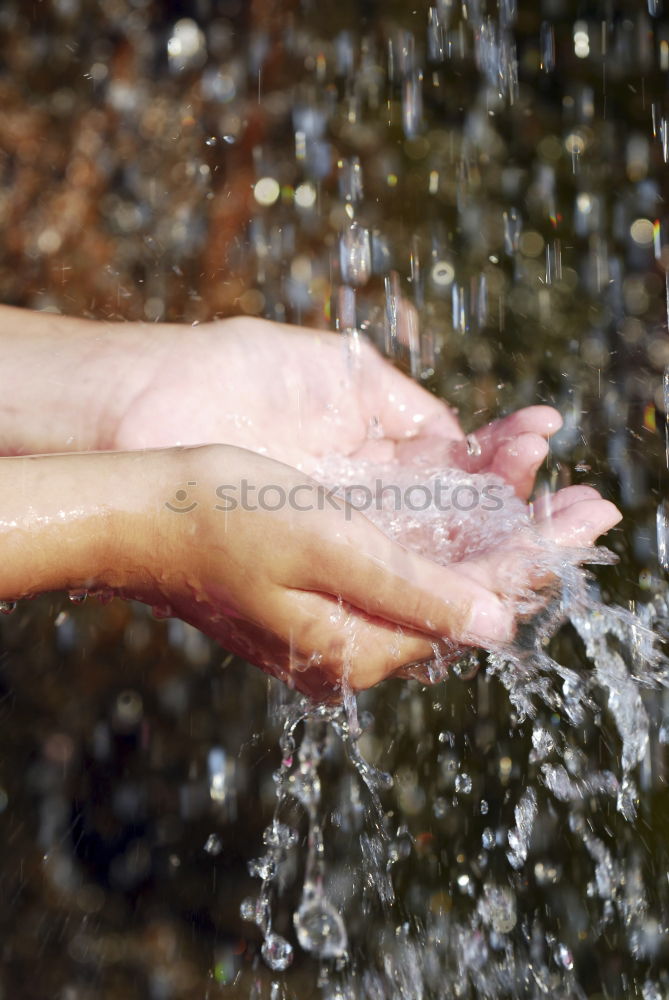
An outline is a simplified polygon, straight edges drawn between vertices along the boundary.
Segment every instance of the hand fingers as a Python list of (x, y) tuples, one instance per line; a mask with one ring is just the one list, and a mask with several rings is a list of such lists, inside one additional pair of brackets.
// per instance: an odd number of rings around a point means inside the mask
[(523, 433), (500, 446), (493, 455), (488, 471), (499, 476), (511, 485), (517, 495), (522, 499), (527, 499), (533, 490), (537, 472), (548, 453), (548, 444), (544, 438), (534, 433)]
[(588, 499), (596, 500), (601, 498), (597, 490), (587, 485), (578, 485), (564, 488), (556, 493), (552, 493), (546, 490), (540, 494), (530, 506), (535, 521), (540, 521), (548, 518), (576, 502)]
[[(529, 588), (543, 587), (557, 570), (554, 553), (545, 554), (529, 532), (514, 537), (513, 547), (508, 543), (501, 545), (481, 556), (464, 561), (458, 565), (461, 574), (479, 583), (487, 585), (495, 594), (510, 596), (521, 594)], [(621, 515), (614, 505), (600, 498), (594, 499), (589, 498), (568, 504), (545, 519), (538, 522), (536, 526), (541, 535), (559, 545), (571, 547), (586, 547), (592, 545), (596, 538), (619, 522)]]
[[(471, 473), (488, 469), (494, 456), (501, 446), (522, 435), (531, 434), (545, 439), (558, 430), (562, 424), (560, 413), (551, 407), (543, 406), (532, 406), (520, 410), (506, 417), (491, 423), (477, 430), (466, 439), (462, 436), (459, 442), (448, 442), (448, 451), (443, 450), (442, 455), (449, 458), (449, 465), (456, 465)], [(429, 420), (421, 430), (421, 439), (407, 443), (404, 447), (413, 449), (410, 454), (420, 458), (420, 448), (426, 451), (445, 448), (444, 437), (434, 433), (432, 424)]]
[(537, 405), (523, 408), (507, 416), (494, 421), (475, 432), (477, 439), (480, 435), (487, 434), (499, 440), (508, 439), (524, 433), (531, 433), (538, 434), (544, 437), (549, 437), (554, 434), (562, 427), (563, 421), (559, 412), (552, 407), (543, 405)]
[(525, 408), (481, 428), (468, 436), (467, 440), (453, 446), (451, 453), (452, 463), (470, 472), (485, 471), (489, 469), (496, 453), (506, 444), (510, 444), (521, 436), (530, 435), (544, 439), (557, 431), (562, 426), (562, 419), (559, 413), (551, 407), (541, 406), (534, 406)]
[(292, 580), (284, 580), (285, 585), (293, 586), (298, 579), (300, 589), (315, 591), (340, 597), (369, 615), (402, 625), (436, 638), (449, 637), (456, 641), (466, 636), (483, 644), (508, 638), (511, 631), (508, 612), (485, 585), (464, 579), (452, 567), (443, 567), (406, 549), (389, 539), (357, 511), (347, 506), (348, 525), (345, 533), (338, 522), (339, 531), (319, 534), (303, 551), (308, 555), (291, 572)]
[(469, 455), (466, 444), (459, 442), (448, 442), (435, 438), (419, 438), (397, 445), (396, 454), (400, 462), (422, 461), (432, 465), (450, 468), (459, 468), (468, 473), (491, 473), (497, 475), (510, 485), (521, 499), (526, 499), (532, 492), (537, 471), (548, 453), (548, 446), (544, 438), (535, 433), (524, 433), (510, 439), (499, 439), (493, 435), (485, 437), (481, 446), (481, 454)]
[(274, 608), (284, 622), (289, 623), (294, 639), (294, 647), (290, 659), (289, 668), (296, 686), (313, 694), (325, 684), (334, 688), (344, 676), (353, 690), (362, 690), (374, 685), (407, 664), (435, 656), (432, 641), (427, 637), (385, 621), (370, 618), (359, 611), (324, 595), (293, 590), (285, 590)]
[[(495, 453), (503, 442), (527, 433), (548, 437), (562, 427), (562, 418), (554, 408), (546, 406), (527, 407), (490, 424), (476, 432), (476, 438), (481, 450), (478, 460), (468, 453), (464, 434), (454, 413), (447, 405), (397, 370), (371, 347), (362, 356), (368, 377), (364, 380), (363, 391), (369, 418), (378, 418), (384, 437), (400, 442), (419, 436), (423, 438), (435, 438), (442, 442), (461, 442), (460, 449), (450, 463), (474, 472), (486, 467), (491, 453)], [(409, 340), (413, 326), (409, 323)]]
[(462, 455), (463, 467), (472, 472), (488, 469), (494, 456), (502, 446), (524, 435), (533, 435), (545, 439), (558, 430), (562, 424), (562, 419), (559, 413), (551, 407), (541, 406), (532, 406), (520, 410), (504, 418), (495, 421), (475, 431), (468, 439), (478, 446), (473, 451), (471, 445)]
[(613, 504), (600, 498), (594, 499), (587, 498), (576, 502), (561, 510), (554, 516), (545, 518), (537, 523), (537, 527), (541, 534), (560, 545), (576, 547), (592, 545), (599, 536), (612, 528), (622, 519), (622, 515)]
[(370, 418), (378, 421), (384, 437), (400, 441), (422, 434), (428, 426), (430, 435), (449, 440), (461, 440), (465, 436), (453, 411), (443, 402), (402, 373), (367, 344), (362, 356), (363, 374), (362, 392), (365, 410)]
[[(342, 504), (342, 512), (346, 512), (346, 531), (339, 520), (336, 531), (321, 532), (305, 550), (309, 553), (318, 552), (318, 559), (309, 558), (292, 577), (300, 580), (300, 588), (338, 596), (366, 613), (435, 637), (447, 637), (483, 645), (509, 638), (513, 624), (509, 609), (494, 596), (525, 590), (546, 576), (546, 568), (530, 532), (514, 538), (514, 548), (502, 546), (479, 558), (446, 567), (439, 566), (391, 541), (358, 512)], [(547, 538), (564, 545), (581, 546), (592, 544), (597, 536), (618, 522), (620, 514), (613, 505), (600, 499), (585, 499), (567, 505), (569, 492), (558, 503), (566, 505), (551, 517), (538, 522), (537, 528)]]

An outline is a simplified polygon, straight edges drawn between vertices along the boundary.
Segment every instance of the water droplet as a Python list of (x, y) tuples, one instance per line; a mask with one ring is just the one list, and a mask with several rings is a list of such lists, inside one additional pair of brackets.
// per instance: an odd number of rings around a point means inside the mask
[(277, 180), (272, 177), (263, 177), (254, 185), (254, 196), (256, 201), (263, 206), (271, 206), (278, 200), (280, 193), (280, 186)]
[(290, 793), (307, 808), (315, 804), (320, 800), (321, 788), (320, 778), (316, 770), (312, 771), (300, 771), (296, 774), (290, 776), (288, 780), (288, 789)]
[(293, 959), (293, 949), (290, 943), (284, 938), (274, 932), (270, 932), (266, 937), (263, 943), (261, 951), (263, 959), (270, 968), (275, 971), (283, 971), (291, 966)]
[(267, 827), (263, 834), (263, 841), (269, 847), (277, 849), (288, 850), (298, 842), (298, 835), (296, 831), (286, 825), (274, 820), (271, 826)]
[(558, 961), (565, 969), (572, 970), (574, 965), (573, 955), (567, 946), (563, 944), (560, 944), (557, 949), (557, 954), (556, 956)]
[(437, 7), (430, 7), (428, 13), (428, 57), (431, 62), (443, 62), (445, 57), (446, 38), (445, 27), (440, 18), (439, 12)]
[(471, 887), (471, 881), (470, 877), (467, 873), (463, 873), (458, 876), (456, 881), (459, 888), (462, 892), (466, 892), (470, 891)]
[(315, 206), (317, 198), (317, 193), (316, 189), (312, 184), (305, 182), (296, 188), (294, 196), (295, 204), (302, 209), (310, 209)]
[(431, 279), (438, 288), (443, 288), (452, 284), (455, 276), (455, 270), (453, 266), (450, 262), (443, 260), (438, 260), (433, 264), (431, 272)]
[(358, 156), (340, 160), (338, 164), (339, 176), (339, 188), (341, 198), (347, 202), (356, 203), (362, 199), (363, 195), (363, 188), (362, 169), (359, 157)]
[(555, 741), (551, 733), (544, 727), (537, 725), (532, 732), (532, 749), (530, 757), (531, 761), (540, 761), (545, 759), (555, 748)]
[(220, 854), (223, 848), (222, 842), (220, 838), (217, 834), (213, 833), (208, 836), (208, 837), (205, 843), (204, 848), (205, 852), (213, 856)]
[(656, 532), (658, 561), (663, 570), (669, 570), (669, 517), (667, 511), (667, 506), (664, 501), (658, 504), (656, 515)]
[(294, 923), (299, 943), (304, 950), (323, 958), (336, 958), (345, 954), (347, 946), (347, 936), (342, 918), (326, 899), (322, 898), (315, 902), (303, 902), (294, 916)]
[(513, 868), (517, 869), (521, 868), (527, 857), (532, 832), (538, 809), (536, 793), (532, 787), (524, 792), (514, 811), (516, 827), (509, 831), (508, 840), (510, 850), (506, 855)]
[(534, 867), (534, 874), (538, 884), (542, 886), (546, 885), (557, 884), (561, 876), (561, 868), (551, 863), (537, 862)]
[(461, 773), (456, 776), (455, 783), (455, 790), (460, 794), (470, 794), (472, 790), (472, 778), (466, 773)]
[(503, 215), (504, 237), (504, 242), (505, 252), (509, 255), (513, 255), (518, 251), (522, 226), (522, 222), (517, 210), (513, 208), (508, 211), (504, 211)]
[(68, 598), (72, 603), (77, 604), (81, 604), (85, 602), (89, 593), (85, 590), (76, 590), (68, 592)]
[(246, 897), (242, 902), (240, 906), (240, 915), (243, 920), (253, 923), (262, 929), (269, 927), (270, 908), (268, 899), (263, 895), (259, 897)]
[(478, 902), (477, 909), (481, 917), (492, 929), (496, 934), (507, 934), (512, 930), (517, 921), (516, 902), (514, 895), (509, 888), (497, 886), (487, 882), (483, 888), (483, 894)]
[(9, 615), (15, 611), (17, 607), (17, 601), (0, 600), (0, 614)]
[(209, 779), (209, 790), (211, 799), (216, 803), (219, 808), (225, 807), (231, 819), (235, 814), (236, 809), (237, 777), (237, 771), (235, 759), (226, 753), (223, 748), (214, 746), (210, 748), (207, 757), (207, 767)]
[(433, 813), (436, 819), (441, 819), (448, 813), (448, 802), (443, 798), (439, 797), (434, 800), (433, 805)]
[(542, 70), (547, 73), (552, 71), (555, 67), (555, 42), (553, 25), (548, 22), (542, 22), (540, 30), (540, 65)]
[(251, 877), (259, 878), (264, 881), (273, 879), (276, 874), (276, 859), (273, 853), (269, 853), (248, 862), (248, 870)]
[(475, 457), (479, 457), (482, 453), (482, 449), (478, 440), (474, 434), (469, 434), (466, 438), (466, 447), (468, 456)]
[(171, 70), (176, 73), (180, 73), (188, 69), (199, 67), (206, 58), (206, 47), (204, 34), (195, 21), (189, 18), (184, 18), (177, 21), (167, 42), (168, 59)]
[(137, 692), (131, 689), (126, 689), (119, 694), (114, 705), (114, 721), (123, 728), (132, 728), (138, 726), (143, 714), (143, 701), (141, 695)]
[(343, 282), (353, 286), (363, 286), (369, 279), (371, 272), (371, 243), (369, 230), (354, 221), (345, 229), (340, 238), (340, 265)]
[(422, 129), (423, 107), (422, 84), (423, 77), (420, 71), (409, 76), (403, 81), (402, 90), (402, 120), (405, 134), (408, 139), (415, 138)]

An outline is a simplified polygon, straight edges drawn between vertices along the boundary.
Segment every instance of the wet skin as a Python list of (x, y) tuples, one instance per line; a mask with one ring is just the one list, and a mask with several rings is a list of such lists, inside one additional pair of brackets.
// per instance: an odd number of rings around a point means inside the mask
[[(308, 474), (327, 453), (410, 463), (419, 455), (441, 465), (502, 476), (524, 500), (531, 494), (537, 469), (547, 454), (547, 437), (561, 426), (560, 414), (548, 407), (530, 407), (477, 431), (478, 453), (472, 456), (452, 410), (397, 371), (364, 341), (347, 345), (340, 336), (239, 318), (196, 327), (95, 324), (8, 310), (0, 350), (0, 372), (16, 381), (16, 367), (33, 353), (32, 380), (10, 412), (0, 409), (0, 437), (5, 453), (105, 449), (107, 453), (7, 459), (0, 463), (0, 489), (5, 513), (0, 538), (5, 556), (1, 598), (57, 587), (109, 587), (180, 616), (256, 664), (315, 696), (331, 696), (346, 671), (351, 687), (364, 688), (418, 660), (429, 658), (442, 637), (469, 646), (509, 639), (515, 628), (515, 609), (501, 595), (534, 584), (527, 542), (494, 546), (465, 562), (441, 568), (388, 540), (360, 512), (330, 507), (310, 511), (235, 511), (224, 516), (209, 501), (180, 516), (166, 506), (179, 484), (194, 483), (211, 498), (221, 483), (283, 484), (318, 491)], [(564, 546), (587, 546), (619, 520), (619, 512), (591, 490), (573, 486), (537, 510), (537, 529)], [(46, 422), (30, 406), (30, 399), (55, 393), (60, 382), (63, 394)], [(12, 323), (23, 323), (22, 362), (12, 356)], [(24, 484), (20, 497), (12, 484)]]

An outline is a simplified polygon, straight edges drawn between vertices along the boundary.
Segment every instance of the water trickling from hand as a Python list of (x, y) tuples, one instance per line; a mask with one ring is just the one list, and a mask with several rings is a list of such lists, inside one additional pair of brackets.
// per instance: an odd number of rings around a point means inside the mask
[[(634, 774), (647, 752), (649, 723), (642, 689), (667, 684), (667, 664), (657, 649), (652, 625), (668, 612), (665, 606), (647, 606), (640, 615), (603, 605), (581, 562), (611, 562), (612, 556), (603, 549), (563, 549), (541, 535), (521, 501), (496, 477), (425, 465), (384, 466), (339, 459), (326, 460), (315, 474), (360, 507), (388, 536), (444, 565), (489, 554), (524, 537), (529, 564), (558, 581), (544, 592), (544, 607), (523, 578), (508, 595), (526, 618), (516, 641), (488, 652), (485, 669), (507, 689), (516, 729), (530, 728), (528, 781), (512, 807), (513, 822), (506, 828), (485, 828), (477, 861), (455, 874), (455, 891), (471, 902), (465, 917), (450, 903), (418, 907), (407, 924), (394, 892), (394, 871), (424, 847), (405, 827), (398, 827), (386, 802), (394, 780), (366, 761), (363, 749), (369, 719), (359, 715), (355, 697), (345, 688), (341, 707), (312, 706), (303, 699), (285, 710), (275, 815), (265, 834), (266, 853), (251, 865), (251, 873), (262, 880), (259, 899), (243, 904), (243, 916), (254, 921), (264, 934), (263, 958), (276, 972), (286, 968), (293, 958), (292, 945), (272, 928), (288, 883), (295, 878), (295, 854), (303, 856), (302, 889), (292, 917), (298, 945), (321, 962), (320, 984), (323, 996), (414, 997), (431, 995), (440, 977), (461, 975), (465, 991), (438, 995), (502, 998), (522, 982), (530, 966), (537, 996), (549, 989), (564, 997), (580, 996), (570, 942), (544, 926), (538, 913), (519, 932), (518, 913), (530, 873), (540, 887), (559, 882), (559, 867), (532, 858), (533, 845), (560, 805), (567, 808), (568, 822), (593, 870), (590, 897), (599, 901), (602, 928), (619, 914), (634, 949), (647, 948), (647, 891), (634, 858), (617, 859), (614, 845), (597, 832), (590, 816), (594, 801), (612, 803), (626, 824), (634, 821), (638, 798)], [(322, 774), (338, 744), (359, 780), (357, 821), (348, 827), (339, 810), (328, 808)], [(604, 715), (613, 724), (621, 748), (616, 767), (598, 770), (577, 742), (578, 727), (601, 728)], [(548, 642), (566, 622), (580, 635), (590, 668), (578, 671), (548, 654)], [(472, 801), (477, 788), (462, 760), (449, 756), (453, 802)], [(306, 856), (300, 850), (297, 830), (280, 819), (298, 804), (307, 819)], [(498, 505), (443, 504), (443, 498), (466, 486), (469, 496), (503, 498)], [(339, 871), (336, 842), (343, 829), (357, 830), (356, 844), (349, 839), (345, 879)], [(359, 942), (360, 912), (374, 915), (375, 934)], [(417, 486), (430, 504), (401, 504)], [(448, 666), (433, 674), (417, 671), (425, 682), (444, 679)], [(401, 788), (405, 808), (411, 811), (411, 789)], [(439, 815), (448, 817), (448, 800), (443, 800)], [(467, 662), (460, 674), (471, 676)]]

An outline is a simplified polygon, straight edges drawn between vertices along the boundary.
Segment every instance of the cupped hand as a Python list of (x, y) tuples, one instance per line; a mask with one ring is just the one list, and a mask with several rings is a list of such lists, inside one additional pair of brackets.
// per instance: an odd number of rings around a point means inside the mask
[(535, 474), (547, 451), (546, 438), (561, 427), (561, 416), (549, 406), (529, 407), (476, 432), (476, 444), (468, 443), (453, 411), (386, 361), (366, 340), (251, 318), (235, 318), (191, 328), (167, 326), (152, 334), (148, 328), (138, 330), (137, 352), (132, 351), (124, 378), (131, 374), (126, 390), (113, 395), (101, 435), (110, 448), (127, 449), (225, 443), (255, 451), (309, 473), (329, 453), (383, 462), (423, 454), (471, 471), (499, 473), (524, 499), (532, 491)]
[[(432, 658), (439, 647), (486, 646), (507, 642), (514, 633), (516, 608), (502, 597), (509, 592), (509, 544), (495, 547), (471, 560), (443, 568), (388, 539), (365, 517), (304, 474), (288, 466), (235, 447), (212, 446), (180, 451), (180, 480), (169, 497), (154, 496), (151, 530), (140, 524), (136, 550), (145, 552), (137, 562), (149, 571), (120, 591), (188, 621), (234, 652), (318, 699), (334, 695), (345, 677), (353, 690), (366, 688), (416, 662)], [(556, 497), (551, 519), (539, 522), (539, 530), (556, 537), (561, 544), (587, 545), (619, 519), (618, 511), (605, 501), (566, 490)], [(519, 588), (526, 584), (527, 565), (517, 566)]]

